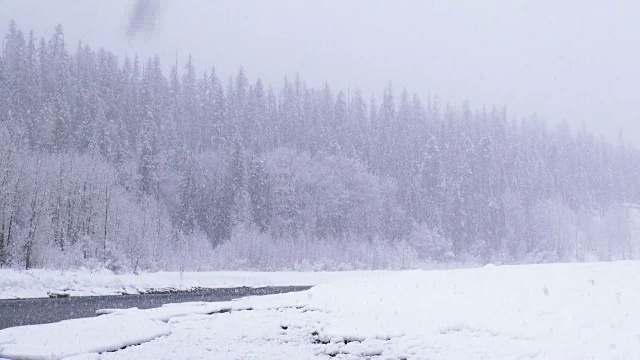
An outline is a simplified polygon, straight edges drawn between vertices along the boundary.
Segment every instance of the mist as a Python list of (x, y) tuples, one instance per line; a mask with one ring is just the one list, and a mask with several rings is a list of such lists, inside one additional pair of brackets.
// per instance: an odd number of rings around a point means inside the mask
[[(635, 106), (638, 99), (634, 89), (640, 78), (640, 50), (634, 44), (640, 33), (636, 20), (640, 15), (640, 7), (633, 1), (606, 2), (590, 1), (533, 1), (505, 2), (492, 0), (479, 3), (472, 1), (448, 2), (426, 1), (306, 1), (280, 0), (265, 2), (257, 0), (221, 1), (192, 0), (184, 1), (83, 1), (64, 0), (53, 2), (6, 0), (0, 3), (0, 26), (5, 29), (10, 19), (15, 19), (22, 28), (34, 29), (39, 36), (49, 34), (57, 23), (63, 24), (68, 33), (68, 43), (74, 44), (81, 39), (95, 47), (104, 47), (121, 55), (138, 53), (143, 57), (159, 54), (167, 68), (176, 61), (183, 63), (189, 54), (193, 55), (197, 68), (204, 69), (214, 64), (223, 78), (229, 78), (243, 65), (250, 79), (261, 78), (269, 83), (280, 83), (285, 75), (300, 74), (310, 85), (319, 86), (326, 82), (338, 89), (361, 89), (367, 93), (381, 92), (388, 81), (426, 98), (437, 96), (443, 101), (459, 104), (468, 99), (475, 106), (507, 106), (511, 118), (522, 118), (534, 115), (555, 122), (567, 121), (575, 130), (583, 126), (614, 141), (621, 131), (626, 140), (640, 145), (640, 123)], [(134, 33), (132, 10), (144, 3), (151, 4), (155, 21), (143, 22), (148, 30)]]
[(640, 353), (640, 307), (640, 120), (636, 108), (640, 78), (640, 4), (602, 1), (267, 0), (0, 0), (0, 281), (0, 358), (242, 359), (389, 358), (395, 359), (632, 358)]

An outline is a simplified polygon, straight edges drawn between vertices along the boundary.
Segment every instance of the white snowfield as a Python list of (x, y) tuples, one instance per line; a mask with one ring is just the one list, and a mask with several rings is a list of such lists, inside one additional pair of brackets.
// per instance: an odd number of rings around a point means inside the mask
[(0, 357), (16, 358), (55, 359), (71, 356), (77, 359), (422, 359), (640, 359), (640, 262), (604, 263), (515, 266), (489, 266), (476, 269), (379, 273), (323, 284), (305, 292), (247, 298), (224, 303), (200, 303), (174, 304), (147, 310), (112, 310), (97, 318), (65, 321), (55, 324), (22, 327), (0, 330)]
[[(25, 271), (19, 271), (8, 269), (0, 269), (0, 299), (13, 299), (47, 297), (49, 293), (63, 293), (72, 296), (86, 296), (132, 294), (143, 293), (153, 290), (188, 290), (196, 288), (222, 288), (243, 287), (286, 286), (290, 285), (309, 286), (322, 284), (346, 278), (354, 277), (369, 276), (371, 272), (361, 271), (329, 272), (176, 272), (164, 272), (133, 274), (116, 274), (105, 269), (95, 271), (83, 270), (71, 270), (67, 271), (36, 269)], [(376, 273), (390, 273), (384, 271)]]

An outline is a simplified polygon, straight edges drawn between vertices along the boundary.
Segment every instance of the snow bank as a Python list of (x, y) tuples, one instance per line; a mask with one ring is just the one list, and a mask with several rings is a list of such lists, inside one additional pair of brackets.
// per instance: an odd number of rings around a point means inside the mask
[(49, 293), (66, 293), (73, 296), (116, 295), (125, 293), (130, 294), (142, 293), (152, 290), (187, 290), (200, 287), (205, 288), (254, 287), (295, 285), (302, 286), (311, 286), (326, 283), (345, 278), (368, 276), (368, 272), (361, 271), (343, 272), (186, 272), (182, 273), (174, 272), (143, 273), (139, 275), (129, 274), (118, 275), (105, 269), (97, 271), (81, 270), (66, 271), (35, 269), (27, 271), (19, 271), (7, 269), (0, 269), (0, 299), (47, 297)]
[[(533, 265), (525, 266), (487, 267), (480, 269), (424, 272), (420, 271), (319, 286), (309, 291), (309, 307), (331, 313), (319, 334), (320, 341), (329, 342), (336, 339), (361, 341), (375, 339), (389, 340), (385, 354), (402, 356), (409, 355), (416, 344), (421, 344), (422, 356), (432, 356), (425, 349), (443, 349), (438, 354), (447, 358), (467, 358), (471, 354), (483, 354), (487, 357), (514, 358), (518, 356), (549, 358), (640, 358), (640, 306), (640, 262), (621, 262), (614, 263)], [(460, 349), (460, 341), (465, 341), (465, 349)]]
[(91, 295), (109, 295), (122, 293), (126, 289), (127, 285), (120, 280), (115, 274), (105, 269), (91, 272), (87, 270), (67, 271), (35, 269), (27, 271), (19, 271), (8, 269), (0, 269), (0, 299), (47, 297), (49, 292), (64, 292), (78, 296), (82, 295), (86, 296)]
[(160, 321), (133, 315), (127, 316), (104, 316), (93, 318), (69, 320), (56, 323), (32, 326), (18, 327), (0, 330), (0, 356), (15, 359), (57, 359), (87, 353), (96, 353), (117, 350), (132, 345), (143, 343), (164, 335), (170, 335), (170, 326)]

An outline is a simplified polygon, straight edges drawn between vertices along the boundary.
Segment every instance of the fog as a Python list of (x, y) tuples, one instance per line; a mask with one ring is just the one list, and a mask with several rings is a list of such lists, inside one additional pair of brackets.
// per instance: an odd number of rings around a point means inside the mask
[(622, 129), (626, 138), (640, 145), (640, 119), (636, 109), (637, 96), (636, 85), (640, 80), (640, 51), (635, 43), (640, 35), (640, 5), (634, 1), (516, 1), (434, 1), (328, 0), (318, 1), (276, 0), (272, 1), (252, 0), (161, 0), (155, 31), (145, 32), (133, 40), (127, 37), (127, 26), (134, 4), (133, 0), (60, 0), (54, 1), (0, 0), (0, 24), (4, 29), (13, 17), (23, 29), (33, 29), (40, 35), (49, 35), (57, 22), (64, 25), (70, 42), (78, 41), (78, 35), (91, 44), (121, 53), (160, 54), (162, 59), (183, 58), (190, 52), (200, 67), (216, 66), (223, 75), (232, 75), (241, 64), (252, 78), (260, 77), (269, 83), (280, 82), (284, 75), (298, 73), (313, 86), (328, 81), (334, 88), (346, 89), (358, 87), (367, 92), (380, 92), (388, 81), (424, 96), (434, 95), (456, 104), (468, 98), (474, 106), (498, 104), (507, 106), (512, 116), (528, 116), (533, 113), (552, 121), (567, 120), (575, 128), (584, 124), (593, 131), (614, 138)]
[(541, 2), (517, 4), (354, 1), (119, 1), (3, 1), (0, 23), (7, 28), (0, 57), (0, 156), (4, 177), (0, 184), (0, 266), (60, 268), (97, 265), (117, 271), (196, 269), (407, 269), (434, 263), (529, 263), (640, 259), (637, 207), (640, 202), (640, 151), (616, 140), (620, 132), (635, 145), (640, 144), (632, 108), (638, 75), (633, 6), (592, 4), (545, 6)]

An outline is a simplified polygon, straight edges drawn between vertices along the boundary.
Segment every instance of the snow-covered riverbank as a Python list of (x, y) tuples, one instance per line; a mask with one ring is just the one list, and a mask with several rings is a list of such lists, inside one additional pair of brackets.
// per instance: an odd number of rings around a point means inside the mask
[(632, 359), (640, 357), (640, 262), (610, 263), (530, 265), (526, 266), (490, 266), (475, 269), (389, 273), (371, 273), (340, 280), (333, 280), (304, 292), (249, 298), (223, 303), (174, 304), (148, 310), (112, 310), (97, 318), (66, 321), (54, 324), (0, 330), (0, 357), (59, 358), (76, 355), (75, 359), (331, 359), (379, 358), (384, 359), (504, 359), (527, 358), (552, 359)]
[[(312, 286), (352, 277), (370, 276), (371, 272), (361, 271), (339, 272), (182, 272), (165, 272), (119, 275), (104, 269), (98, 271), (80, 270), (65, 271), (36, 269), (27, 271), (19, 271), (7, 269), (0, 269), (0, 299), (7, 299), (47, 297), (49, 293), (64, 293), (73, 296), (84, 296), (130, 294), (144, 293), (153, 290), (187, 290), (197, 288), (214, 288), (284, 286), (291, 285)], [(381, 271), (373, 273), (390, 273)]]

